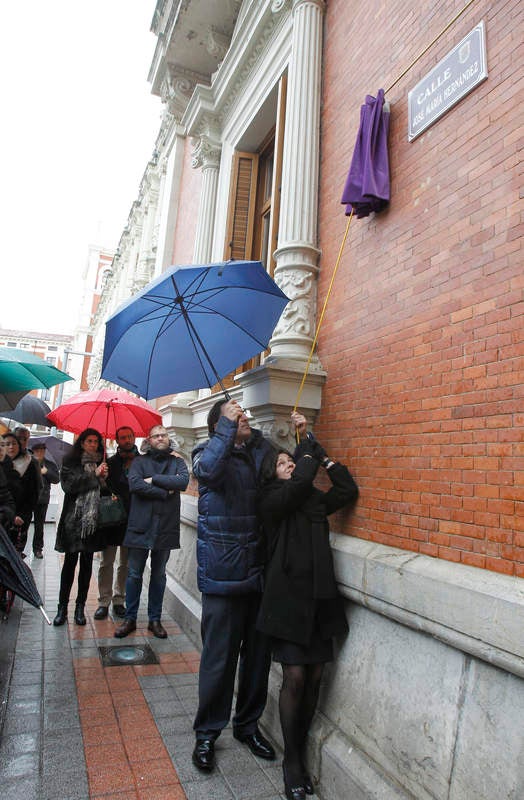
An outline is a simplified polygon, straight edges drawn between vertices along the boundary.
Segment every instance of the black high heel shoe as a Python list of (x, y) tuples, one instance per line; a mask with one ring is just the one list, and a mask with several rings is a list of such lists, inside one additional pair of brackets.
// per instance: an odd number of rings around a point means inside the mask
[(303, 779), (303, 785), (305, 792), (306, 795), (314, 795), (315, 793), (314, 787), (311, 779), (309, 775), (305, 773), (304, 772)]
[(285, 795), (288, 800), (305, 800), (306, 795), (306, 791), (304, 785), (298, 784), (294, 786), (290, 785), (286, 771), (286, 767), (283, 763), (284, 788), (285, 790)]

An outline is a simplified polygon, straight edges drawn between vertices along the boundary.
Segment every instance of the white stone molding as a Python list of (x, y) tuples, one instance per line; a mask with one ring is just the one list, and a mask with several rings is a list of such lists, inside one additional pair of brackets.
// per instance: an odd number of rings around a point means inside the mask
[[(291, 300), (278, 325), (270, 344), (272, 359), (289, 358), (306, 363), (314, 336), (316, 299), (316, 280), (319, 252), (317, 244), (318, 187), (320, 131), (320, 96), (322, 57), (322, 28), (325, 3), (321, 0), (293, 0), (293, 25), (286, 112), (286, 133), (284, 145), (281, 207), (279, 229), (279, 247), (275, 253), (275, 278)], [(316, 359), (312, 364), (313, 369), (320, 369)]]
[(208, 31), (206, 46), (207, 52), (220, 62), (222, 61), (230, 45), (231, 37), (223, 34), (214, 27), (210, 27)]
[(211, 260), (215, 219), (217, 193), (221, 148), (216, 140), (207, 135), (202, 135), (197, 139), (192, 139), (195, 146), (192, 161), (192, 167), (202, 169), (202, 182), (193, 256), (194, 263), (206, 263)]

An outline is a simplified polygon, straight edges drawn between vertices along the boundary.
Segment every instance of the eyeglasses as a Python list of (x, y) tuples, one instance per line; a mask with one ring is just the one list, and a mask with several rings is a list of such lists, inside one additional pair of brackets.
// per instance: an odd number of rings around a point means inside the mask
[(162, 438), (168, 438), (170, 434), (166, 433), (160, 433), (158, 434), (152, 434), (149, 438), (153, 439)]

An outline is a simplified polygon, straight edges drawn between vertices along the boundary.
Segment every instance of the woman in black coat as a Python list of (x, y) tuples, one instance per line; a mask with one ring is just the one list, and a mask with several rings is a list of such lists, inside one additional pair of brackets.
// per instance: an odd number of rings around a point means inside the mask
[(4, 437), (7, 455), (11, 460), (13, 466), (19, 477), (19, 486), (15, 493), (19, 494), (15, 499), (17, 510), (17, 516), (22, 519), (22, 524), (18, 526), (18, 534), (15, 546), (21, 553), (24, 549), (27, 541), (27, 535), (32, 516), (37, 504), (41, 485), (41, 479), (39, 465), (35, 458), (27, 451), (23, 452), (21, 442), (13, 433), (6, 433)]
[[(284, 741), (284, 779), (286, 796), (292, 800), (303, 800), (306, 794), (313, 794), (313, 787), (304, 767), (304, 751), (308, 732), (316, 707), (324, 664), (333, 658), (332, 637), (348, 631), (342, 599), (337, 590), (329, 541), (328, 515), (357, 499), (358, 488), (346, 467), (329, 459), (322, 448), (306, 430), (306, 419), (294, 412), (292, 419), (301, 438), (293, 457), (286, 450), (276, 450), (267, 458), (262, 470), (262, 485), (258, 497), (258, 508), (268, 546), (268, 563), (266, 568), (265, 587), (257, 627), (272, 638), (273, 659), (282, 664), (283, 678), (279, 701), (280, 718)], [(313, 481), (321, 464), (333, 484), (329, 491), (323, 492), (314, 487)]]
[(98, 510), (100, 495), (110, 493), (106, 483), (108, 472), (107, 464), (103, 459), (104, 450), (102, 436), (96, 429), (88, 428), (79, 435), (69, 455), (64, 459), (60, 473), (61, 486), (64, 491), (64, 502), (57, 530), (55, 550), (65, 554), (61, 575), (58, 608), (58, 612), (53, 622), (55, 626), (63, 625), (67, 619), (67, 608), (72, 587), (77, 563), (80, 559), (77, 594), (74, 619), (77, 625), (86, 625), (84, 610), (92, 572), (93, 553), (104, 549), (105, 543), (104, 534), (97, 524)]

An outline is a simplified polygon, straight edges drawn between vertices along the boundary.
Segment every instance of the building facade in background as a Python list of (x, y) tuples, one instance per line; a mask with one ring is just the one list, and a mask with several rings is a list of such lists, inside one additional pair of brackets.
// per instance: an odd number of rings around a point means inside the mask
[[(221, 2), (157, 0), (151, 26), (158, 39), (148, 79), (164, 107), (162, 125), (94, 316), (91, 386), (99, 379), (105, 320), (118, 304), (170, 265), (245, 258), (261, 259), (291, 300), (275, 330), (268, 354), (239, 368), (229, 380), (231, 394), (253, 413), (254, 423), (275, 440), (290, 443), (289, 420), (337, 260), (340, 264), (299, 404), (331, 456), (348, 464), (361, 490), (355, 511), (338, 514), (331, 525), (337, 576), (351, 627), (328, 674), (310, 744), (312, 764), (322, 798), (449, 800), (489, 800), (524, 796), (522, 720), (524, 712), (524, 533), (522, 187), (520, 174), (523, 113), (518, 93), (523, 81), (521, 36), (524, 8), (517, 0), (500, 3), (456, 0), (352, 4), (339, 0), (225, 0)], [(366, 94), (374, 95), (383, 87), (391, 107), (389, 142), (391, 204), (386, 211), (353, 221), (344, 244), (347, 221), (340, 201)], [(408, 93), (482, 22), (486, 35), (487, 78), (415, 138), (408, 138)], [(184, 497), (182, 547), (170, 560), (169, 598), (174, 610), (198, 641), (200, 604), (195, 565), (196, 498), (190, 493)], [(206, 434), (205, 418), (214, 396), (202, 391), (157, 400), (166, 425), (175, 428), (184, 457)], [(278, 673), (274, 673), (264, 722), (278, 740)], [(424, 111), (446, 99), (446, 69), (427, 85)]]

